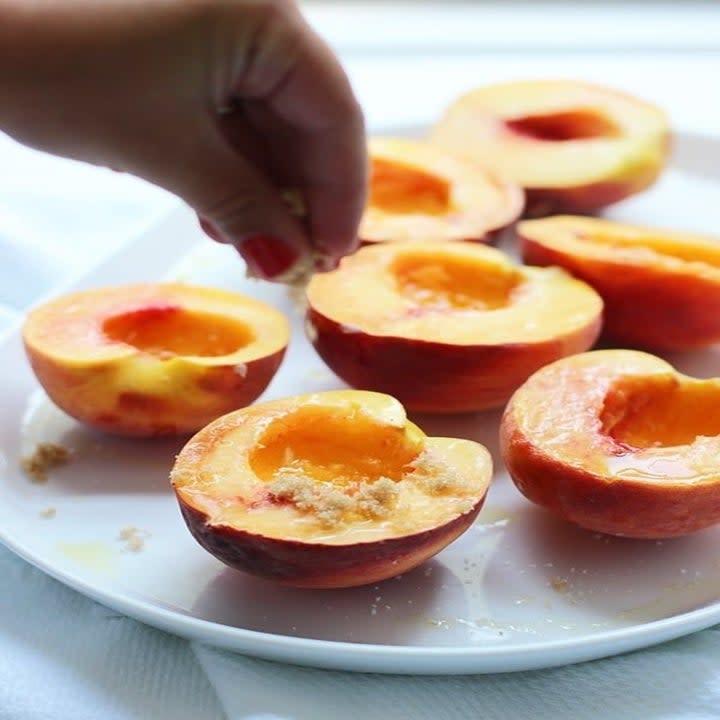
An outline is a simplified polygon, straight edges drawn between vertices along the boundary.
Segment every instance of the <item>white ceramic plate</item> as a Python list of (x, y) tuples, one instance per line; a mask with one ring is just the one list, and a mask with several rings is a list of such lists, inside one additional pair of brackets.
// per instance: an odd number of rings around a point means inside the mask
[[(497, 469), (487, 503), (474, 527), (434, 559), (405, 576), (373, 586), (341, 591), (307, 591), (281, 588), (226, 568), (195, 544), (184, 526), (166, 477), (180, 442), (113, 440), (84, 429), (50, 405), (29, 371), (16, 327), (0, 343), (4, 378), (0, 392), (0, 539), (16, 553), (69, 586), (125, 614), (176, 634), (258, 657), (336, 669), (400, 673), (482, 673), (539, 668), (597, 658), (658, 643), (720, 622), (720, 526), (673, 542), (644, 542), (610, 538), (578, 529), (554, 519), (519, 496), (503, 469), (496, 441), (499, 413), (444, 418), (416, 417), (429, 434), (448, 434), (480, 440), (492, 450)], [(294, 335), (289, 355), (264, 398), (341, 386), (304, 339), (300, 315), (283, 288), (248, 282), (234, 253), (203, 238), (190, 211), (179, 210), (73, 286), (92, 286), (171, 277), (233, 288), (266, 299), (293, 317)], [(712, 232), (720, 226), (720, 189), (713, 175), (719, 146), (704, 139), (681, 137), (673, 168), (653, 191), (615, 208), (610, 216), (645, 223)], [(42, 441), (59, 442), (75, 451), (71, 463), (53, 472), (47, 484), (32, 484), (19, 470), (20, 458)], [(669, 356), (681, 370), (700, 376), (720, 374), (719, 349)]]

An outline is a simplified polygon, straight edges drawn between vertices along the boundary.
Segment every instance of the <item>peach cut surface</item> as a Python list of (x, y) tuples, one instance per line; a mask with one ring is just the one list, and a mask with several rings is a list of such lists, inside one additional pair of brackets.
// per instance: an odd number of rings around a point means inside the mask
[(466, 161), (425, 142), (396, 138), (372, 138), (369, 142), (371, 176), (368, 202), (358, 234), (362, 242), (464, 240), (490, 241), (516, 220), (521, 213), (524, 200), (522, 190), (516, 185), (474, 163)]
[(698, 380), (677, 373), (668, 363), (650, 354), (627, 350), (605, 350), (586, 353), (555, 362), (536, 373), (516, 392), (507, 407), (500, 427), (503, 457), (516, 486), (531, 500), (583, 527), (600, 532), (638, 538), (664, 538), (687, 534), (720, 522), (720, 379)]
[(484, 500), (492, 473), (490, 456), (482, 446), (467, 440), (428, 437), (406, 418), (404, 409), (396, 399), (376, 393), (348, 390), (296, 396), (257, 405), (226, 415), (199, 432), (179, 454), (172, 472), (172, 482), (188, 526), (203, 547), (233, 567), (286, 583), (309, 587), (337, 587), (369, 583), (404, 572), (440, 551), (472, 523)]
[(677, 350), (701, 347), (720, 341), (720, 242), (716, 238), (577, 216), (557, 216), (549, 218), (522, 222), (518, 228), (524, 262), (535, 265), (562, 267), (594, 287), (603, 298), (606, 306), (604, 328), (608, 337), (615, 341), (653, 349)]
[(657, 107), (643, 100), (603, 86), (564, 80), (515, 81), (477, 88), (454, 101), (432, 131), (432, 141), (442, 147), (479, 162), (517, 182), (527, 190), (527, 215), (542, 215), (554, 212), (586, 212), (598, 209), (641, 191), (653, 184), (664, 168), (668, 157), (670, 132), (667, 116)]
[(519, 266), (498, 250), (482, 245), (456, 242), (387, 244), (366, 247), (344, 260), (338, 270), (314, 277), (308, 287), (308, 333), (313, 345), (329, 367), (352, 386), (394, 394), (410, 409), (429, 412), (462, 412), (501, 405), (534, 370), (559, 357), (589, 349), (600, 331), (602, 301), (592, 289), (559, 270)]
[(67, 294), (30, 311), (23, 329), (25, 348), (35, 374), (52, 400), (63, 410), (83, 423), (110, 432), (137, 436), (194, 432), (212, 419), (254, 400), (264, 389), (281, 363), (289, 337), (289, 323), (282, 314), (262, 302), (222, 290), (175, 283), (151, 283), (100, 288)]

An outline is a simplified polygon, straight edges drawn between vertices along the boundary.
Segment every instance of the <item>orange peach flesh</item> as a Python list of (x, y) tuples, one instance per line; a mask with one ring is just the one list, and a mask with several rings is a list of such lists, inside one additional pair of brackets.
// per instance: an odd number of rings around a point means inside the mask
[(606, 304), (604, 332), (615, 341), (659, 349), (685, 349), (703, 346), (720, 340), (720, 242), (714, 238), (618, 223), (605, 220), (572, 216), (558, 216), (547, 219), (521, 222), (518, 227), (524, 262), (535, 265), (562, 267), (597, 290)]
[[(313, 277), (307, 292), (310, 306), (331, 316), (335, 321), (344, 325), (346, 334), (357, 332), (463, 345), (542, 342), (577, 330), (601, 312), (601, 301), (594, 291), (560, 271), (516, 265), (508, 256), (490, 247), (456, 242), (444, 244), (409, 243), (366, 247), (343, 260), (339, 269)], [(569, 312), (558, 312), (558, 308), (569, 308)]]
[(720, 521), (720, 380), (697, 380), (677, 374), (670, 365), (652, 355), (628, 350), (609, 350), (582, 354), (556, 362), (538, 372), (517, 391), (506, 408), (501, 425), (501, 443), (504, 460), (517, 487), (531, 500), (585, 528), (606, 533), (639, 538), (665, 538), (690, 533)]
[(390, 241), (491, 240), (517, 219), (523, 208), (523, 194), (519, 187), (488, 172), (482, 168), (447, 153), (426, 143), (398, 138), (372, 138), (369, 143), (371, 171), (369, 201), (360, 226), (359, 235), (363, 243)]
[(402, 214), (415, 213), (431, 215), (446, 213), (450, 210), (450, 184), (447, 180), (427, 171), (380, 158), (371, 158), (371, 167), (370, 204), (381, 211), (392, 214)]
[(314, 277), (308, 287), (308, 333), (314, 346), (329, 367), (352, 386), (392, 393), (411, 409), (426, 412), (462, 412), (500, 406), (529, 375), (544, 364), (565, 355), (589, 349), (599, 333), (603, 303), (594, 291), (563, 273), (516, 266), (507, 256), (489, 247), (464, 243), (434, 244), (408, 243), (367, 247), (343, 261), (339, 270)]
[(420, 429), (407, 421), (399, 402), (387, 396), (356, 391), (338, 391), (279, 400), (232, 413), (199, 432), (179, 454), (172, 473), (172, 483), (190, 530), (204, 547), (231, 566), (290, 584), (308, 587), (338, 587), (373, 582), (404, 572), (439, 551), (472, 523), (484, 500), (491, 474), (491, 461), (485, 448), (471, 441), (426, 437)]
[(104, 288), (65, 295), (30, 312), (22, 332), (26, 350), (34, 372), (52, 400), (67, 413), (88, 425), (114, 433), (142, 436), (193, 432), (217, 416), (248, 403), (262, 392), (282, 360), (289, 335), (288, 321), (278, 312), (262, 303), (219, 290), (172, 283), (158, 283)]
[(109, 317), (102, 322), (102, 332), (111, 343), (123, 344), (137, 348), (141, 352), (167, 358), (171, 356), (193, 356), (209, 358), (234, 354), (255, 340), (254, 334), (249, 326), (233, 318), (193, 311), (178, 305), (150, 305)]
[(669, 147), (669, 127), (666, 115), (654, 105), (604, 87), (565, 81), (539, 81), (510, 83), (480, 88), (464, 96), (451, 105), (432, 132), (432, 141), (442, 147), (502, 172), (525, 188), (527, 196), (526, 215), (534, 216), (554, 212), (589, 212), (646, 189), (655, 181), (666, 164)]

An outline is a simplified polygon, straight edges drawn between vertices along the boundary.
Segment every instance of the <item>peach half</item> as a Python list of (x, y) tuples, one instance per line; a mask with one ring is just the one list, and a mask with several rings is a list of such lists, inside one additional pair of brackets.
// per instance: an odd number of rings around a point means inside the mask
[(368, 143), (371, 171), (368, 202), (360, 225), (359, 234), (361, 242), (461, 240), (492, 241), (521, 215), (525, 197), (520, 187), (481, 167), (425, 142), (398, 138), (371, 138)]
[(24, 345), (34, 373), (53, 402), (70, 416), (101, 431), (132, 436), (148, 436), (192, 433), (219, 416), (256, 400), (279, 368), (289, 339), (289, 325), (284, 315), (266, 304), (228, 291), (176, 283), (149, 283), (99, 288), (67, 294), (31, 310), (23, 329)]
[(648, 102), (603, 86), (565, 80), (541, 80), (512, 82), (482, 87), (468, 93), (451, 104), (432, 132), (432, 141), (444, 148), (477, 161), (519, 183), (526, 191), (526, 215), (536, 216), (562, 212), (591, 212), (644, 190), (653, 184), (667, 163), (670, 133), (669, 122), (664, 112)]
[(659, 539), (687, 534), (720, 522), (720, 379), (698, 380), (677, 373), (668, 363), (650, 354), (628, 350), (600, 350), (562, 359), (538, 371), (514, 394), (503, 415), (500, 434), (503, 458), (514, 483), (527, 498), (577, 525), (595, 531), (622, 536)]
[(341, 262), (339, 269), (313, 277), (307, 288), (306, 334), (325, 363), (351, 386), (393, 394), (410, 410), (431, 413), (466, 412), (501, 406), (527, 377), (544, 364), (591, 347), (601, 328), (602, 301), (594, 290), (560, 270), (517, 266), (508, 256), (493, 248), (471, 242), (382, 244), (365, 247)]
[(256, 405), (222, 416), (194, 436), (177, 457), (170, 477), (186, 524), (198, 543), (228, 566), (285, 584), (311, 588), (338, 588), (373, 583), (407, 572), (440, 551), (472, 525), (483, 504), (492, 474), (491, 456), (483, 446), (469, 440), (428, 437), (408, 419), (402, 406), (395, 398), (376, 393), (348, 390), (295, 396)]
[(522, 222), (518, 227), (524, 261), (532, 265), (559, 266), (594, 287), (605, 301), (604, 333), (615, 341), (641, 347), (668, 350), (681, 350), (705, 346), (720, 341), (720, 243), (718, 239), (577, 216), (557, 216), (549, 218)]

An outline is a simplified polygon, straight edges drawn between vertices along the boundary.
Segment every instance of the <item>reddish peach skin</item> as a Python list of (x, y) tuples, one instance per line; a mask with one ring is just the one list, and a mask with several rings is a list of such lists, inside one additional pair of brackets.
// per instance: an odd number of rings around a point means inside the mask
[(400, 399), (407, 408), (420, 413), (462, 413), (501, 407), (520, 383), (540, 367), (558, 358), (587, 350), (593, 345), (600, 331), (600, 315), (588, 325), (572, 335), (536, 345), (519, 341), (508, 345), (464, 347), (453, 344), (404, 338), (397, 336), (375, 336), (361, 332), (348, 332), (342, 323), (334, 321), (312, 307), (308, 310), (308, 321), (312, 328), (313, 345), (326, 364), (352, 387), (391, 393)]
[(660, 109), (636, 97), (602, 86), (565, 80), (538, 80), (513, 82), (477, 88), (453, 102), (433, 130), (431, 138), (434, 143), (461, 156), (472, 159), (520, 184), (526, 191), (525, 216), (532, 217), (562, 212), (591, 213), (649, 188), (657, 179), (666, 165), (670, 147), (670, 129), (667, 117)]
[(207, 514), (184, 504), (180, 506), (183, 519), (196, 541), (207, 551), (229, 567), (285, 585), (303, 588), (323, 589), (342, 588), (372, 584), (406, 573), (436, 555), (471, 526), (482, 508), (481, 502), (473, 510), (458, 517), (441, 529), (434, 529), (408, 536), (381, 541), (338, 546), (264, 537), (228, 526), (217, 526), (210, 522)]
[[(351, 386), (392, 394), (413, 412), (454, 413), (482, 410), (503, 405), (518, 386), (537, 369), (558, 358), (590, 349), (601, 330), (602, 301), (587, 285), (573, 283), (565, 274), (538, 275), (536, 270), (514, 265), (507, 256), (492, 248), (464, 243), (434, 244), (409, 243), (364, 248), (342, 262), (338, 270), (314, 278), (308, 286), (307, 333), (313, 345), (326, 364)], [(410, 292), (403, 288), (403, 265), (414, 271), (418, 268), (417, 283)], [(425, 268), (446, 273), (438, 279), (431, 275), (424, 279)]]
[(472, 524), (483, 505), (492, 473), (492, 463), (487, 449), (471, 441), (426, 437), (418, 427), (407, 421), (403, 407), (393, 398), (381, 394), (349, 390), (295, 396), (246, 408), (222, 417), (199, 432), (178, 455), (170, 477), (187, 527), (201, 546), (228, 566), (286, 585), (309, 588), (339, 588), (374, 583), (404, 573), (441, 551)]
[(669, 132), (662, 140), (663, 150), (659, 164), (640, 164), (622, 180), (604, 180), (577, 187), (537, 187), (524, 189), (526, 201), (523, 216), (527, 218), (538, 218), (563, 213), (591, 214), (649, 189), (659, 177), (670, 153), (671, 143)]
[(281, 364), (289, 337), (289, 324), (282, 314), (263, 303), (227, 291), (173, 283), (152, 283), (102, 288), (64, 295), (31, 311), (22, 330), (25, 348), (34, 373), (53, 402), (66, 413), (94, 429), (121, 435), (141, 437), (190, 434), (220, 415), (254, 401), (263, 391)]
[(561, 267), (598, 290), (605, 303), (604, 332), (609, 340), (629, 345), (660, 350), (685, 350), (707, 346), (720, 340), (720, 243), (714, 238), (574, 216), (557, 216), (541, 220), (525, 221), (518, 225), (523, 261), (531, 265)]
[(371, 172), (368, 203), (359, 228), (359, 237), (362, 244), (398, 241), (445, 241), (462, 240), (494, 243), (521, 215), (524, 204), (523, 191), (518, 185), (493, 172), (423, 141), (398, 138), (370, 138), (369, 146)]
[(670, 365), (655, 356), (631, 350), (602, 350), (582, 354), (560, 360), (538, 371), (514, 394), (503, 415), (500, 431), (502, 456), (515, 485), (529, 500), (584, 528), (603, 533), (636, 538), (659, 539), (684, 535), (720, 523), (720, 379), (699, 381), (676, 373)]
[(650, 188), (657, 178), (657, 174), (654, 170), (650, 176), (639, 175), (631, 182), (616, 182), (610, 181), (593, 183), (579, 188), (525, 188), (526, 201), (523, 218), (539, 218), (564, 213), (591, 214)]

